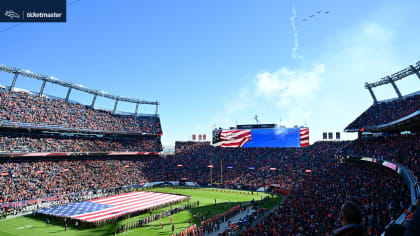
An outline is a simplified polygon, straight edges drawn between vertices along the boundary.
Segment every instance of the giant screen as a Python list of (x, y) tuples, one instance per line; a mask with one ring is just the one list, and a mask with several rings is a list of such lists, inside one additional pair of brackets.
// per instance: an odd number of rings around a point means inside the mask
[(213, 131), (213, 145), (221, 147), (303, 147), (309, 145), (309, 128), (270, 128), (268, 129), (233, 129), (227, 130), (217, 129)]

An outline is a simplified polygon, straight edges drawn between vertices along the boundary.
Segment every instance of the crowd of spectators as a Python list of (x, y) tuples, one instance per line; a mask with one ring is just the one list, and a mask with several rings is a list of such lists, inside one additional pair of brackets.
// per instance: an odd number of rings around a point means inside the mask
[(417, 95), (408, 96), (401, 99), (396, 99), (389, 101), (385, 101), (374, 104), (367, 110), (364, 112), (350, 124), (345, 128), (351, 130), (378, 126), (379, 125), (388, 123), (399, 119), (420, 110), (420, 94), (415, 94)]
[(206, 147), (207, 147), (210, 145), (210, 141), (202, 141), (198, 142), (192, 141), (176, 141), (175, 144), (175, 152), (183, 152), (195, 149), (201, 146)]
[[(353, 145), (346, 142), (318, 142), (310, 146), (302, 148), (221, 148), (208, 145), (196, 145), (192, 148), (186, 148), (172, 156), (150, 159), (142, 161), (128, 160), (85, 160), (10, 162), (0, 164), (0, 203), (11, 202), (106, 188), (110, 188), (156, 181), (174, 181), (183, 179), (204, 184), (211, 182), (222, 182), (222, 186), (231, 186), (242, 185), (253, 189), (263, 186), (275, 185), (288, 190), (289, 194), (284, 203), (271, 214), (264, 219), (262, 224), (258, 224), (257, 228), (249, 228), (244, 235), (295, 235), (310, 232), (314, 234), (328, 234), (340, 226), (338, 220), (339, 207), (346, 201), (354, 201), (363, 211), (363, 224), (369, 235), (377, 235), (382, 232), (387, 224), (401, 214), (409, 205), (409, 197), (407, 188), (401, 177), (390, 169), (365, 162), (339, 162), (335, 157), (336, 152), (346, 146), (345, 150)], [(397, 146), (392, 146), (400, 152), (404, 152)], [(213, 165), (211, 174), (209, 165)]]
[(255, 228), (249, 228), (243, 235), (331, 235), (334, 230), (340, 227), (339, 214), (341, 205), (346, 201), (353, 201), (361, 208), (363, 215), (363, 225), (366, 230), (367, 235), (380, 235), (391, 220), (396, 219), (409, 205), (409, 199), (408, 190), (401, 177), (396, 173), (386, 168), (366, 163), (351, 162), (347, 163), (336, 163), (322, 168), (317, 172), (305, 175), (295, 179), (297, 185), (291, 190), (290, 194), (276, 210), (264, 218), (263, 222)]
[[(169, 156), (158, 159), (150, 160), (149, 167), (143, 170), (148, 177), (150, 181), (171, 180), (178, 180), (182, 178), (204, 184), (221, 181), (221, 173), (223, 176), (223, 184), (227, 185), (238, 184), (242, 184), (252, 188), (256, 188), (263, 185), (276, 184), (281, 184), (285, 186), (290, 186), (293, 182), (294, 175), (284, 174), (286, 172), (295, 173), (303, 173), (307, 169), (311, 169), (315, 163), (327, 163), (333, 161), (335, 152), (344, 146), (348, 142), (319, 142), (308, 147), (302, 148), (228, 148), (214, 147), (210, 145), (195, 145), (193, 149), (189, 144), (187, 148), (183, 148), (184, 151), (176, 153), (175, 156)], [(212, 175), (210, 177), (210, 170), (209, 165), (213, 165)], [(219, 168), (222, 166), (222, 174)], [(276, 170), (270, 170), (270, 168), (276, 168)]]
[(357, 139), (341, 150), (343, 154), (354, 156), (360, 156), (369, 157), (387, 160), (403, 164), (414, 172), (416, 176), (420, 176), (420, 134), (408, 134), (406, 135), (371, 137), (364, 137)]
[(0, 205), (4, 203), (35, 199), (81, 192), (95, 190), (118, 187), (143, 183), (148, 181), (139, 169), (143, 167), (144, 163), (139, 161), (119, 160), (70, 160), (68, 161), (44, 161), (12, 162), (0, 163)]
[(48, 125), (74, 129), (87, 129), (97, 131), (112, 131), (133, 132), (137, 133), (142, 132), (156, 134), (162, 133), (160, 121), (159, 117), (147, 116), (121, 115), (111, 113), (108, 111), (93, 109), (92, 107), (75, 103), (67, 102), (61, 99), (51, 99), (47, 97), (33, 95), (26, 92), (18, 92), (0, 91), (0, 121), (4, 121), (30, 123), (36, 125)]
[(58, 152), (161, 152), (161, 144), (159, 140), (155, 138), (135, 137), (137, 138), (100, 138), (98, 137), (90, 138), (54, 136), (46, 136), (48, 137), (23, 135), (21, 136), (9, 136), (11, 135), (4, 136), (0, 135), (0, 152), (15, 153)]
[[(138, 184), (144, 182), (179, 180), (186, 177), (188, 181), (195, 181), (205, 184), (211, 181), (208, 165), (213, 163), (216, 170), (221, 160), (223, 167), (223, 184), (227, 185), (242, 184), (254, 188), (259, 187), (263, 184), (281, 183), (286, 187), (292, 186), (295, 182), (294, 177), (305, 173), (305, 169), (312, 168), (314, 161), (320, 163), (326, 160), (333, 160), (333, 153), (344, 144), (323, 142), (304, 148), (252, 148), (248, 149), (226, 148), (218, 148), (210, 146), (202, 146), (188, 152), (179, 153), (172, 157), (166, 157), (151, 159), (140, 162), (135, 161), (105, 160), (42, 161), (0, 163), (0, 194), (1, 202), (10, 202), (40, 198), (52, 195), (57, 195), (103, 188), (116, 187), (132, 184)], [(213, 174), (213, 181), (220, 181), (220, 172), (215, 170)], [(267, 170), (267, 166), (276, 167), (276, 171)]]

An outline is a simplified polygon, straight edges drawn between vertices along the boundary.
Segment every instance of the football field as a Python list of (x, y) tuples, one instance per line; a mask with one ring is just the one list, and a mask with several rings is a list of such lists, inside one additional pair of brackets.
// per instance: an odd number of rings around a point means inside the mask
[[(258, 200), (267, 196), (266, 194), (253, 192), (254, 194), (245, 191), (210, 189), (205, 188), (189, 189), (166, 187), (149, 189), (148, 191), (182, 194), (191, 196), (191, 202), (200, 201), (200, 206), (180, 212), (172, 216), (175, 227), (175, 232), (179, 232), (185, 229), (189, 224), (189, 220), (198, 225), (200, 224), (199, 220), (195, 220), (193, 216), (199, 213), (211, 216), (229, 210), (236, 202), (247, 203), (253, 199)], [(149, 213), (148, 213), (97, 228), (79, 228), (69, 224), (66, 232), (63, 222), (56, 222), (52, 221), (48, 226), (43, 218), (36, 218), (29, 216), (24, 216), (0, 221), (0, 236), (15, 236), (62, 235), (112, 235), (120, 225), (136, 221), (149, 215)], [(134, 229), (118, 235), (171, 235), (170, 216), (160, 220), (152, 222), (147, 226)], [(271, 208), (281, 202), (281, 197), (275, 197), (273, 200), (267, 201), (264, 207)], [(167, 207), (156, 210), (151, 214), (162, 212), (171, 208)], [(161, 220), (164, 224), (164, 228), (161, 229), (160, 224)], [(179, 207), (186, 203), (178, 203)]]

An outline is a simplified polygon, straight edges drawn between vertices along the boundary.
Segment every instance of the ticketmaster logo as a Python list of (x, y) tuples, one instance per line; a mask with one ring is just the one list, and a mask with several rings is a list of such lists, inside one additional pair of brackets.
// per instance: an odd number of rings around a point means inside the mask
[(6, 16), (10, 17), (10, 19), (19, 18), (20, 18), (20, 15), (14, 11), (12, 10), (6, 10), (4, 14)]
[(14, 22), (12, 23), (21, 22), (66, 22), (66, 13), (67, 9), (66, 0), (0, 0), (0, 22)]
[(43, 12), (27, 12), (26, 15), (27, 18), (60, 18), (62, 15), (62, 13), (52, 12), (47, 12), (49, 13)]

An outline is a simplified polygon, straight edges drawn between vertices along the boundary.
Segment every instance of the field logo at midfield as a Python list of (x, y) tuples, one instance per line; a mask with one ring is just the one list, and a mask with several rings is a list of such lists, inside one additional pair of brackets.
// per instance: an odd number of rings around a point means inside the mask
[(20, 18), (20, 15), (14, 11), (12, 10), (6, 10), (4, 14), (6, 16), (10, 17), (11, 19), (16, 18)]

